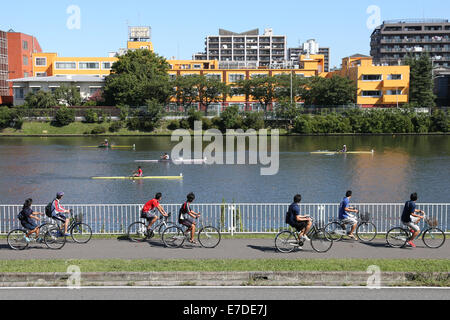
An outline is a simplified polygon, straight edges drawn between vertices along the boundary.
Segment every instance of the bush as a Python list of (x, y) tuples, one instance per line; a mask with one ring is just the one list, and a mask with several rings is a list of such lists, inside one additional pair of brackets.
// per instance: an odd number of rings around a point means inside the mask
[(123, 128), (123, 123), (121, 121), (118, 121), (114, 122), (110, 125), (109, 130), (109, 131), (113, 133), (116, 132), (121, 131), (119, 130)]
[(75, 112), (74, 110), (67, 107), (61, 107), (56, 113), (55, 118), (53, 124), (56, 126), (60, 126), (60, 127), (69, 125), (75, 121)]
[(23, 121), (20, 117), (15, 109), (11, 109), (7, 107), (0, 107), (0, 129), (3, 129), (9, 127), (19, 130), (22, 128)]
[(236, 106), (231, 106), (226, 109), (222, 112), (221, 117), (221, 128), (222, 132), (224, 132), (228, 129), (237, 129), (242, 128), (242, 124), (243, 120), (240, 114), (239, 113), (239, 108)]
[(449, 132), (449, 129), (450, 123), (448, 114), (443, 111), (439, 109), (433, 112), (431, 116), (431, 131), (434, 132)]
[(200, 121), (202, 121), (203, 116), (203, 112), (199, 111), (198, 111), (195, 109), (191, 108), (188, 112), (189, 117), (188, 118), (189, 125), (190, 129), (194, 130), (194, 128), (195, 122)]
[(252, 129), (257, 130), (264, 129), (265, 125), (264, 120), (264, 113), (262, 112), (246, 112), (243, 121), (243, 129), (245, 130)]
[(173, 131), (179, 129), (180, 127), (180, 121), (176, 120), (171, 120), (168, 125), (167, 127), (168, 129)]
[(94, 127), (91, 132), (91, 134), (96, 134), (94, 135), (101, 134), (107, 133), (106, 132), (106, 128), (103, 126), (99, 125), (95, 127)]
[(187, 119), (183, 119), (179, 121), (179, 128), (182, 129), (188, 130), (190, 129), (190, 125), (188, 120)]
[(90, 109), (86, 112), (85, 117), (85, 121), (88, 123), (96, 123), (100, 120), (99, 119), (97, 112), (96, 113), (94, 109)]
[(213, 124), (211, 119), (204, 117), (202, 120), (202, 126), (203, 130), (208, 130), (213, 128)]

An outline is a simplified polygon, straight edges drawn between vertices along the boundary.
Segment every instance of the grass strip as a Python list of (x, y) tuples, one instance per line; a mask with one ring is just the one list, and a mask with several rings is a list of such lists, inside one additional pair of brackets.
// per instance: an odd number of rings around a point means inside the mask
[(383, 259), (340, 259), (292, 260), (276, 259), (254, 260), (152, 260), (129, 260), (109, 259), (107, 260), (5, 260), (0, 261), (0, 272), (16, 273), (29, 272), (66, 272), (69, 265), (79, 266), (82, 272), (146, 272), (177, 271), (209, 272), (258, 271), (366, 271), (369, 266), (376, 265), (380, 267), (381, 271), (388, 272), (450, 272), (450, 259), (439, 260), (423, 259), (398, 259), (393, 260)]

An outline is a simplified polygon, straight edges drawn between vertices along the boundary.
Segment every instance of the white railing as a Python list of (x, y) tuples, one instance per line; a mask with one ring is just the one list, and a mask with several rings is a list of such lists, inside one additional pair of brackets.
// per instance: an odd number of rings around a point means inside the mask
[[(202, 213), (204, 224), (213, 225), (220, 228), (221, 232), (230, 234), (273, 233), (286, 228), (285, 217), (290, 204), (240, 204), (220, 203), (218, 204), (194, 204), (192, 207), (194, 211)], [(91, 226), (94, 234), (124, 234), (131, 223), (140, 219), (140, 212), (142, 205), (111, 204), (97, 205), (63, 205), (67, 209), (73, 209), (75, 213), (83, 213), (83, 221)], [(375, 203), (373, 204), (351, 204), (362, 212), (368, 212), (371, 216), (371, 220), (376, 226), (379, 233), (386, 233), (391, 227), (399, 225), (404, 204), (385, 204)], [(317, 204), (300, 204), (301, 214), (310, 214), (321, 227), (338, 217), (339, 204), (321, 203)], [(418, 208), (425, 211), (428, 217), (437, 220), (440, 228), (446, 232), (450, 231), (449, 209), (450, 204), (418, 204)], [(0, 234), (6, 234), (11, 230), (21, 226), (16, 216), (22, 207), (18, 205), (0, 205)], [(171, 221), (175, 223), (178, 216), (179, 204), (162, 204), (166, 211), (172, 213)], [(35, 205), (33, 211), (44, 212), (45, 205)]]

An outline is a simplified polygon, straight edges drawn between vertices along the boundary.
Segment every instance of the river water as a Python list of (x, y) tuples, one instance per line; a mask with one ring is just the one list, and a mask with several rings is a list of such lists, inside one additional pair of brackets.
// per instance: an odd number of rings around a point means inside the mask
[[(150, 180), (138, 181), (108, 180), (104, 181), (92, 180), (92, 176), (128, 176), (139, 166), (133, 160), (158, 159), (162, 153), (171, 151), (178, 142), (171, 142), (170, 137), (114, 137), (109, 140), (118, 145), (136, 145), (136, 150), (109, 150), (80, 148), (99, 144), (104, 138), (82, 137), (61, 137), (37, 138), (31, 137), (0, 137), (0, 204), (22, 204), (25, 198), (33, 198), (35, 204), (45, 204), (52, 200), (57, 191), (65, 191), (64, 204), (141, 204), (153, 197), (156, 192), (163, 192), (163, 203), (181, 203), (189, 191), (196, 193), (196, 203), (220, 203), (224, 201), (242, 203), (290, 203), (295, 194), (300, 193), (305, 203), (338, 203), (348, 189), (353, 190), (353, 202), (368, 203), (397, 203), (407, 201), (411, 192), (418, 192), (420, 203), (450, 203), (450, 136), (344, 136), (340, 137), (280, 137), (279, 172), (273, 176), (260, 175), (261, 165), (179, 165), (164, 163), (142, 164), (145, 176), (169, 176), (183, 174), (185, 178), (181, 181)], [(352, 150), (375, 150), (374, 155), (313, 155), (309, 152), (320, 150), (336, 150), (345, 144)]]

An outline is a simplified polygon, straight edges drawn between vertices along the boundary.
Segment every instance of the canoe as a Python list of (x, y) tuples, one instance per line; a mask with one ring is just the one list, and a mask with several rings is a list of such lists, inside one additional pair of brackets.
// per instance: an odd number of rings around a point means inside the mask
[(373, 149), (372, 151), (350, 151), (345, 153), (343, 152), (324, 151), (311, 152), (311, 154), (328, 154), (332, 155), (343, 154), (373, 154), (375, 153)]
[(174, 159), (172, 160), (135, 160), (135, 162), (140, 163), (166, 163), (185, 164), (205, 164), (207, 160), (208, 159)]
[(155, 176), (135, 177), (129, 177), (131, 176), (123, 177), (92, 177), (93, 180), (180, 180), (184, 179), (182, 174), (179, 176)]

